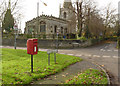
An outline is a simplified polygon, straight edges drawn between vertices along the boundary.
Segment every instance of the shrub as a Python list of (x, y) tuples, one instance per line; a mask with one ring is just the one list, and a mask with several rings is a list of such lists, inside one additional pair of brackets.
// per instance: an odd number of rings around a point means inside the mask
[(44, 33), (43, 38), (44, 39), (46, 39), (46, 35)]
[(82, 41), (86, 41), (88, 39), (84, 37), (79, 37), (81, 38), (77, 38)]
[(39, 39), (41, 39), (41, 35), (39, 33), (38, 38)]
[(55, 35), (53, 33), (52, 38), (55, 39)]
[(92, 45), (97, 43), (101, 41), (98, 39), (93, 39), (91, 38), (90, 40), (92, 44)]
[(103, 37), (99, 37), (99, 39), (101, 42), (104, 38)]
[(31, 34), (27, 34), (27, 38), (32, 38), (32, 35)]
[(62, 38), (62, 36), (60, 35), (58, 35), (58, 39), (61, 40)]
[(118, 37), (117, 40), (117, 47), (120, 48), (120, 37)]
[(67, 38), (72, 39), (76, 39), (76, 34), (69, 33), (71, 34), (67, 34)]

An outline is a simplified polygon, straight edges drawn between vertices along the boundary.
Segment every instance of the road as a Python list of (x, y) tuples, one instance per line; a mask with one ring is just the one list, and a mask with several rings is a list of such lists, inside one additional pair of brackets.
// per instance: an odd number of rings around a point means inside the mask
[[(114, 42), (109, 42), (107, 43), (106, 43), (99, 45), (94, 46), (86, 48), (74, 49), (61, 49), (60, 48), (59, 53), (64, 54), (77, 56), (90, 61), (96, 63), (100, 65), (108, 71), (111, 77), (111, 80), (113, 84), (118, 84), (118, 75), (119, 75), (118, 72), (118, 68), (119, 66), (120, 67), (119, 65), (118, 67), (118, 58), (119, 58), (118, 55), (118, 49), (116, 49), (116, 44), (118, 43)], [(120, 73), (120, 69), (119, 72)]]
[[(109, 42), (107, 43), (101, 44), (94, 46), (85, 48), (69, 49), (60, 49), (59, 48), (58, 53), (63, 54), (71, 55), (80, 57), (86, 60), (96, 63), (100, 65), (107, 70), (111, 77), (112, 84), (119, 84), (118, 81), (118, 74), (120, 78), (120, 59), (119, 56), (118, 55), (118, 51), (119, 51), (116, 47), (117, 43), (115, 42)], [(14, 47), (6, 46), (1, 46), (4, 48), (12, 48)], [(49, 49), (39, 49), (39, 51), (46, 51)], [(18, 47), (17, 48), (21, 49), (25, 49), (27, 48)], [(119, 61), (119, 65), (118, 67), (118, 62)], [(118, 70), (119, 68), (119, 72)], [(119, 59), (119, 60), (118, 59), (119, 58)]]

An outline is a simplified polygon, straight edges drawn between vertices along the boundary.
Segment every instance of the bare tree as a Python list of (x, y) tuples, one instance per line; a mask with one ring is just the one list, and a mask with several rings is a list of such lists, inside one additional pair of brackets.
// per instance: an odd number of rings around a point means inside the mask
[(13, 15), (15, 20), (19, 22), (19, 21), (23, 16), (22, 11), (21, 13), (22, 6), (19, 4), (23, 1), (19, 0), (11, 0), (13, 1), (9, 0), (8, 2), (4, 0), (1, 0), (0, 3), (0, 26), (4, 18), (4, 16), (8, 8), (12, 9), (11, 10), (12, 15)]
[(77, 19), (78, 25), (77, 23), (78, 31), (78, 36), (81, 37), (82, 33), (82, 31), (83, 27), (82, 29), (83, 23), (83, 14), (82, 10), (83, 6), (83, 1), (81, 0), (82, 1), (77, 0), (76, 3), (77, 9), (76, 14), (77, 12)]
[(88, 38), (93, 36), (98, 37), (98, 32), (99, 34), (100, 28), (97, 26), (100, 26), (100, 24), (97, 24), (101, 22), (102, 24), (102, 19), (100, 18), (99, 11), (97, 8), (96, 2), (95, 2), (92, 0), (87, 0), (85, 2), (84, 0), (84, 5), (83, 9), (84, 7), (83, 16), (83, 23), (84, 27), (83, 28), (85, 29), (83, 29), (85, 33), (85, 34), (87, 37)]
[(115, 15), (116, 9), (111, 7), (111, 3), (110, 2), (107, 6), (107, 8), (106, 6), (104, 12), (103, 16), (105, 28), (105, 30), (103, 31), (104, 37), (107, 33), (108, 35), (112, 27), (114, 27), (116, 22), (116, 13)]
[(7, 9), (6, 8), (6, 2), (3, 0), (4, 1), (0, 1), (0, 26), (1, 26), (4, 16), (5, 13)]
[(97, 38), (102, 35), (102, 31), (104, 30), (104, 25), (103, 20), (99, 14), (98, 13), (95, 13), (91, 14), (89, 22), (89, 26), (88, 24), (90, 32), (92, 36), (92, 37), (96, 37)]
[(77, 25), (78, 29), (77, 33), (79, 36), (80, 37), (81, 37), (84, 30), (91, 31), (89, 32), (93, 34), (91, 35), (95, 35), (97, 37), (101, 35), (105, 35), (107, 33), (111, 33), (110, 28), (113, 28), (115, 25), (116, 20), (115, 17), (116, 16), (115, 13), (116, 9), (112, 8), (111, 9), (111, 4), (110, 4), (106, 7), (104, 11), (106, 12), (102, 12), (105, 14), (100, 14), (101, 10), (98, 10), (97, 7), (96, 2), (93, 1), (95, 0), (76, 0), (75, 5), (76, 5), (76, 9), (75, 11), (77, 18)]
[[(87, 27), (84, 26), (89, 22), (89, 19), (86, 18), (89, 18), (88, 15), (90, 16), (91, 13), (95, 11), (96, 11), (96, 6), (94, 1), (92, 0), (76, 0), (76, 5), (75, 3), (76, 7), (76, 11), (75, 11), (77, 18), (77, 23), (78, 31), (77, 32), (79, 37), (83, 36), (82, 35), (83, 30)], [(87, 19), (87, 23), (86, 22)]]

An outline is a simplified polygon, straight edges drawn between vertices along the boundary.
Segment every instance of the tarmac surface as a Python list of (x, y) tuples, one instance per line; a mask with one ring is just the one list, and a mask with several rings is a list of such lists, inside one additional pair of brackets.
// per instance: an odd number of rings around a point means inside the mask
[[(118, 75), (120, 79), (120, 59), (118, 51), (119, 53), (119, 51), (116, 47), (117, 43), (115, 42), (108, 42), (106, 43), (100, 44), (98, 45), (85, 48), (73, 49), (59, 50), (59, 53), (72, 55), (74, 56), (78, 56), (86, 60), (96, 63), (100, 65), (107, 70), (110, 75), (112, 84), (120, 84), (120, 82), (118, 82)], [(119, 66), (118, 64), (119, 62)]]
[[(81, 48), (67, 49), (60, 49), (59, 48), (58, 53), (63, 54), (71, 55), (83, 58), (84, 60), (81, 62), (79, 62), (75, 64), (70, 66), (64, 70), (64, 71), (48, 77), (43, 80), (36, 81), (32, 83), (33, 85), (33, 83), (38, 84), (51, 84), (49, 83), (53, 84), (64, 83), (66, 79), (70, 78), (71, 77), (76, 75), (77, 73), (85, 70), (91, 68), (100, 70), (101, 69), (97, 66), (93, 64), (93, 62), (101, 66), (107, 70), (110, 75), (111, 79), (111, 83), (114, 84), (120, 84), (118, 81), (118, 75), (120, 78), (120, 70), (118, 70), (120, 66), (118, 65), (118, 61), (120, 64), (120, 61), (118, 53), (119, 50), (116, 48), (116, 44), (118, 43), (114, 42), (108, 42), (106, 43), (100, 44), (98, 45), (85, 48)], [(1, 46), (4, 48), (13, 48), (15, 47), (5, 46)], [(39, 49), (39, 51), (46, 51), (49, 49)], [(17, 47), (17, 49), (25, 49), (27, 48), (21, 47)]]

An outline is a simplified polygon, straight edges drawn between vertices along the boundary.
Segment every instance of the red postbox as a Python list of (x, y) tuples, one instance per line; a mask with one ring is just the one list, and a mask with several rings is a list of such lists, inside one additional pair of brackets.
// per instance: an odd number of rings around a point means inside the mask
[(38, 39), (28, 39), (27, 42), (27, 54), (29, 54), (33, 55), (37, 54), (38, 50), (37, 43), (38, 45)]

